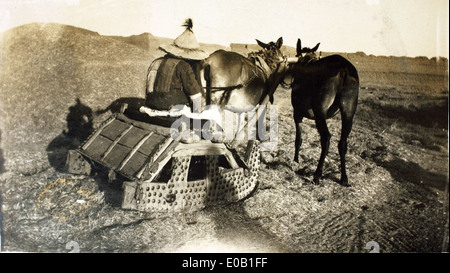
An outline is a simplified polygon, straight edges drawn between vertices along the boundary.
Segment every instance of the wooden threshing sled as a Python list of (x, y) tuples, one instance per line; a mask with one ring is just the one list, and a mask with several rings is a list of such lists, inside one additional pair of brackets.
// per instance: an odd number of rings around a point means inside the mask
[(158, 210), (167, 210), (171, 211), (200, 209), (210, 205), (224, 204), (241, 200), (247, 196), (256, 188), (259, 169), (259, 141), (249, 140), (244, 158), (238, 155), (235, 151), (223, 143), (214, 143), (208, 140), (201, 140), (190, 143), (185, 143), (171, 136), (170, 128), (130, 118), (125, 113), (114, 114), (101, 125), (78, 149), (69, 151), (66, 166), (68, 172), (78, 174), (90, 174), (92, 165), (98, 165), (109, 170), (109, 177), (113, 178), (117, 175), (124, 178), (122, 208), (145, 211)]

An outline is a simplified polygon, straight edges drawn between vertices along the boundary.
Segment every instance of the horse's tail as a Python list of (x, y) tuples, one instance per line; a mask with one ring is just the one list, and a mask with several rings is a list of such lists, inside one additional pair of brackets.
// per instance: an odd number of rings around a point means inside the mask
[(348, 76), (354, 79), (354, 80), (359, 86), (359, 76), (356, 68), (352, 65), (351, 65), (348, 71)]
[(210, 65), (206, 60), (202, 65), (202, 70), (201, 68), (200, 74), (201, 84), (204, 92), (206, 103), (208, 106), (211, 102), (211, 73), (210, 69), (211, 69)]
[(110, 109), (111, 111), (111, 107), (109, 106), (104, 109), (100, 109), (95, 111), (94, 114), (97, 116), (105, 113), (109, 111)]
[(356, 68), (351, 63), (347, 61), (347, 65), (346, 66), (343, 70), (341, 74), (344, 88), (353, 89), (356, 91), (359, 91), (359, 76)]

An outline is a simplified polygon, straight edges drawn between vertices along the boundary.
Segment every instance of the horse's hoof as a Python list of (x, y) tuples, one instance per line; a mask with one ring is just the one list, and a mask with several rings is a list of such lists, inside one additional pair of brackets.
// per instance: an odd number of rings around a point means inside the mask
[(313, 184), (315, 185), (319, 185), (320, 183), (320, 177), (316, 177), (316, 175), (313, 179)]
[(351, 186), (348, 181), (347, 179), (341, 179), (339, 183), (343, 186), (346, 187), (351, 187)]
[(294, 172), (297, 174), (302, 176), (306, 176), (308, 174), (307, 171), (307, 167), (302, 167), (304, 168), (301, 168)]
[(294, 162), (299, 163), (299, 161), (298, 157), (294, 157)]

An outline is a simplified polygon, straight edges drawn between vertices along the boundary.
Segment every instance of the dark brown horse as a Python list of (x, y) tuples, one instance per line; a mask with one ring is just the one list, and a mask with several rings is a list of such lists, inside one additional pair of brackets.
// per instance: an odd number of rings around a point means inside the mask
[(298, 39), (297, 46), (297, 56), (300, 57), (298, 62), (292, 68), (293, 77), (291, 102), (294, 110), (294, 118), (296, 125), (295, 152), (294, 161), (299, 162), (299, 153), (302, 142), (301, 133), (301, 124), (304, 117), (315, 120), (316, 127), (320, 134), (322, 151), (320, 157), (317, 168), (314, 174), (314, 183), (319, 183), (323, 170), (324, 161), (329, 149), (330, 141), (331, 136), (327, 126), (326, 119), (331, 118), (340, 111), (342, 123), (341, 136), (338, 146), (340, 156), (341, 168), (341, 176), (340, 183), (344, 186), (349, 186), (345, 164), (345, 157), (347, 150), (347, 140), (352, 128), (353, 118), (356, 111), (359, 89), (359, 78), (356, 68), (346, 59), (338, 55), (332, 55), (318, 60), (315, 53), (318, 48), (319, 44), (312, 49), (306, 48), (302, 48), (300, 39)]
[(287, 60), (283, 55), (280, 49), (283, 42), (281, 36), (276, 42), (264, 43), (257, 40), (258, 45), (262, 47), (261, 51), (249, 54), (249, 59), (237, 53), (221, 50), (216, 51), (203, 61), (201, 73), (202, 84), (205, 88), (206, 104), (218, 105), (222, 108), (227, 106), (228, 108), (238, 112), (248, 110), (249, 106), (253, 106), (266, 104), (269, 100), (273, 102), (273, 94), (280, 83), (283, 79), (289, 67)]

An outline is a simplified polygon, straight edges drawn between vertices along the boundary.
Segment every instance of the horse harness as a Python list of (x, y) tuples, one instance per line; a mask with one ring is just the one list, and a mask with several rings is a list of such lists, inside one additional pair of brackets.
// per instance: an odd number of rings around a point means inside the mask
[[(258, 75), (255, 69), (253, 70), (252, 71), (252, 75), (247, 81), (242, 84), (234, 85), (235, 86), (221, 87), (202, 87), (205, 89), (209, 89), (211, 93), (212, 92), (227, 91), (231, 91), (237, 89), (243, 88), (249, 85), (252, 81), (258, 77)], [(254, 58), (254, 63), (257, 68), (261, 71), (263, 76), (263, 80), (266, 81), (269, 77), (271, 71), (264, 59), (258, 56), (258, 57)]]

